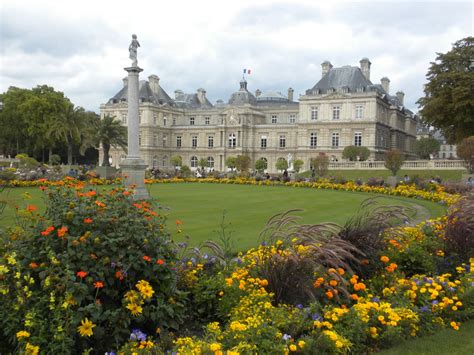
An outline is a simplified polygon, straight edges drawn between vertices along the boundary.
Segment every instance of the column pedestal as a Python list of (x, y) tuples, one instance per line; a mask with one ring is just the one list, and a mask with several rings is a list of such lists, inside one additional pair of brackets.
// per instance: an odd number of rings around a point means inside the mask
[(141, 200), (148, 199), (149, 195), (144, 183), (145, 177), (145, 170), (147, 166), (143, 160), (139, 158), (129, 158), (127, 157), (121, 161), (120, 166), (122, 173), (122, 177), (124, 186), (134, 190), (133, 199), (137, 200)]

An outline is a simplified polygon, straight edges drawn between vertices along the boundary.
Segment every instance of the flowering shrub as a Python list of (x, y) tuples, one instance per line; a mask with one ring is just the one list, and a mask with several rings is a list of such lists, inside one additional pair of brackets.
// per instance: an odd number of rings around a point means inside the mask
[[(139, 328), (154, 335), (157, 328), (177, 328), (183, 316), (183, 306), (180, 301), (181, 295), (176, 289), (176, 272), (172, 269), (177, 260), (171, 243), (163, 225), (164, 220), (148, 202), (134, 202), (129, 199), (130, 191), (118, 188), (100, 192), (89, 188), (71, 179), (64, 181), (64, 186), (47, 188), (47, 212), (41, 216), (30, 206), (21, 213), (25, 218), (21, 225), (11, 229), (3, 239), (0, 263), (0, 317), (5, 335), (0, 345), (6, 349), (17, 347), (24, 350), (28, 344), (40, 347), (41, 351), (49, 353), (67, 353), (71, 348), (79, 351), (90, 348), (102, 353), (117, 347), (127, 339), (131, 328)], [(28, 343), (15, 335), (20, 330), (30, 333)]]

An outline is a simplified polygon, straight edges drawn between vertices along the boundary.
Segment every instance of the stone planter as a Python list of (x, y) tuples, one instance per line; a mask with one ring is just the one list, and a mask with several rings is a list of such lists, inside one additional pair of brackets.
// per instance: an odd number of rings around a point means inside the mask
[(100, 166), (95, 169), (95, 170), (98, 175), (100, 175), (100, 178), (109, 179), (115, 178), (117, 173), (117, 169), (115, 167), (105, 166)]

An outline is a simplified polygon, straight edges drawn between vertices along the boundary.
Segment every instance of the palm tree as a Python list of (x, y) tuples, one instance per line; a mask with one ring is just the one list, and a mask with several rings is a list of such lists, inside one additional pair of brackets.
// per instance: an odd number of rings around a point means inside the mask
[(67, 152), (68, 166), (73, 164), (73, 146), (81, 141), (81, 132), (86, 126), (85, 118), (84, 116), (85, 112), (83, 108), (75, 106), (72, 104), (67, 105), (66, 109), (56, 117), (50, 125), (47, 132), (47, 137), (59, 141), (65, 142), (67, 146)]
[(102, 144), (104, 155), (102, 166), (110, 166), (109, 157), (109, 152), (111, 147), (116, 147), (118, 146), (125, 150), (127, 149), (127, 131), (126, 127), (122, 126), (119, 121), (115, 120), (115, 116), (111, 116), (107, 114), (103, 119), (99, 120), (96, 129), (96, 133), (95, 137), (97, 143)]

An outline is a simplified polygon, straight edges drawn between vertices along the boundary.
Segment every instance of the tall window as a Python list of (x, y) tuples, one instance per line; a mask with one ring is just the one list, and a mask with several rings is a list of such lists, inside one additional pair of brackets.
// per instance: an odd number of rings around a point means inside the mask
[(357, 146), (362, 146), (362, 133), (360, 132), (355, 132), (354, 137), (354, 145)]
[(166, 167), (167, 165), (167, 156), (164, 156), (162, 159), (162, 167)]
[(332, 134), (332, 147), (338, 147), (339, 145), (339, 133), (335, 132), (333, 133)]
[(176, 117), (173, 116), (172, 121), (172, 125), (175, 126), (176, 124)]
[(166, 126), (167, 124), (167, 116), (164, 116), (163, 119), (163, 126)]
[(139, 135), (138, 143), (141, 147), (142, 143), (142, 137), (140, 133)]
[(290, 114), (289, 117), (289, 122), (291, 123), (295, 123), (296, 121), (296, 114)]
[(142, 114), (143, 113), (139, 112), (139, 124), (143, 123), (142, 122)]
[(267, 147), (267, 136), (261, 136), (261, 149), (266, 149)]
[(158, 144), (158, 136), (159, 135), (155, 134), (153, 136), (153, 146), (157, 146)]
[(276, 124), (278, 119), (278, 116), (275, 114), (271, 116), (271, 120), (272, 124)]
[(317, 133), (313, 132), (310, 135), (310, 147), (312, 148), (316, 148), (317, 146)]
[(236, 147), (236, 137), (234, 133), (230, 133), (232, 134), (229, 134), (228, 143), (228, 147), (233, 149), (234, 148)]
[(167, 147), (167, 137), (165, 136), (163, 136), (162, 141), (162, 145), (163, 147)]
[(333, 106), (333, 114), (332, 116), (333, 120), (339, 120), (340, 118), (341, 107), (339, 106)]
[(181, 148), (182, 144), (182, 138), (181, 136), (177, 136), (176, 139), (176, 146), (177, 148)]
[(280, 135), (279, 140), (279, 147), (281, 148), (285, 148), (286, 146), (286, 139), (285, 135)]
[(208, 157), (207, 161), (209, 169), (210, 168), (214, 168), (214, 158), (212, 157)]
[(153, 156), (152, 162), (152, 166), (153, 168), (157, 168), (158, 166), (158, 158), (155, 154), (155, 156)]
[(126, 113), (122, 113), (122, 124), (126, 124), (127, 122), (127, 115)]
[(207, 116), (205, 118), (205, 125), (209, 125), (210, 123), (210, 118), (211, 117)]
[(356, 109), (355, 113), (356, 119), (362, 119), (364, 115), (364, 106), (362, 105), (356, 105)]
[(196, 136), (192, 136), (192, 148), (197, 148), (197, 143), (198, 137)]
[(311, 120), (316, 120), (318, 119), (319, 109), (318, 107), (311, 107)]
[(214, 138), (213, 136), (208, 136), (208, 148), (213, 148)]
[(194, 125), (195, 123), (195, 117), (190, 117), (189, 120), (190, 125)]
[(191, 167), (196, 168), (198, 165), (198, 158), (195, 156), (193, 156), (190, 161), (190, 163)]

